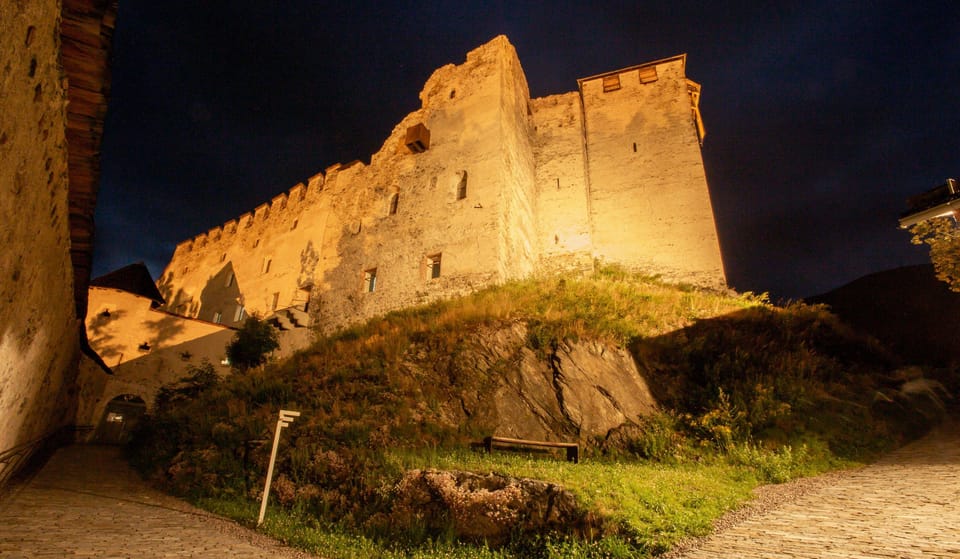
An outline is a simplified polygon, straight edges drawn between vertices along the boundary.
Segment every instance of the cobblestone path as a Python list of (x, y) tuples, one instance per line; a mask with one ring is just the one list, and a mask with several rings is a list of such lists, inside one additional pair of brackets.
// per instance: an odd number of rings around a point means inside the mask
[(926, 437), (887, 456), (879, 462), (855, 471), (825, 478), (825, 482), (788, 503), (761, 513), (705, 539), (697, 549), (678, 556), (686, 559), (742, 558), (747, 559), (772, 558), (960, 558), (960, 428), (955, 422), (940, 427)]
[(304, 556), (254, 532), (194, 508), (184, 502), (151, 489), (127, 465), (117, 448), (109, 447), (73, 445), (59, 450), (33, 479), (5, 494), (0, 504), (0, 557), (8, 559), (82, 557), (111, 558), (295, 558)]

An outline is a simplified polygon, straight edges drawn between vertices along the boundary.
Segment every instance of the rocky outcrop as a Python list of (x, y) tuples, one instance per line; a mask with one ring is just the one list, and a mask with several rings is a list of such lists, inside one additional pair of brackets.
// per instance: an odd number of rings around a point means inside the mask
[(537, 480), (510, 477), (492, 473), (484, 475), (467, 472), (428, 469), (408, 471), (394, 489), (394, 502), (387, 519), (394, 527), (423, 529), (433, 533), (454, 533), (458, 538), (485, 542), (492, 545), (503, 543), (511, 536), (534, 533), (541, 534), (557, 531), (587, 535), (599, 533), (602, 528), (600, 518), (581, 508), (573, 494), (558, 485)]
[[(526, 323), (516, 322), (508, 325), (481, 328), (455, 353), (440, 360), (430, 359), (436, 352), (422, 347), (412, 353), (403, 366), (413, 378), (436, 379), (437, 368), (445, 369), (457, 393), (441, 406), (439, 421), (460, 424), (468, 422), (487, 434), (540, 440), (592, 442), (604, 438), (622, 426), (633, 424), (656, 409), (656, 402), (628, 350), (594, 341), (563, 341), (550, 348), (531, 349), (529, 328)], [(433, 368), (432, 374), (425, 373), (425, 368)]]

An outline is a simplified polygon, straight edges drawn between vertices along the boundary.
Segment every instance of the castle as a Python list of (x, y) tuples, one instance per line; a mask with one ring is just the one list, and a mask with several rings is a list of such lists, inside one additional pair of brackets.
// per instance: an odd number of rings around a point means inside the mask
[(314, 324), (327, 331), (393, 310), (540, 273), (589, 270), (596, 260), (616, 263), (673, 281), (720, 287), (726, 283), (700, 148), (705, 133), (698, 106), (701, 86), (685, 77), (685, 54), (580, 79), (577, 91), (532, 100), (515, 49), (503, 35), (469, 53), (464, 64), (440, 67), (427, 81), (420, 95), (422, 107), (401, 120), (368, 165), (358, 161), (335, 165), (246, 214), (179, 244), (157, 284), (170, 313), (236, 327), (250, 314), (269, 319), (285, 329)]

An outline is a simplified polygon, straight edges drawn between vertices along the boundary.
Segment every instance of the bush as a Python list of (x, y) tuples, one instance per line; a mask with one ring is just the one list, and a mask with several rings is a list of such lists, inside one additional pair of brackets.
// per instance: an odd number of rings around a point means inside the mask
[(268, 323), (261, 321), (254, 317), (249, 317), (244, 323), (241, 329), (237, 331), (231, 342), (227, 347), (227, 356), (232, 366), (240, 370), (245, 370), (262, 365), (266, 363), (268, 355), (279, 347), (278, 335), (277, 330)]

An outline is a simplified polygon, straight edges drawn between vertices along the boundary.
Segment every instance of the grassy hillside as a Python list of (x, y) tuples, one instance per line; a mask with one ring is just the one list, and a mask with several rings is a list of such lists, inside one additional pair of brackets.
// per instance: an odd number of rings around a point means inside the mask
[[(222, 379), (202, 370), (163, 393), (133, 447), (135, 461), (152, 477), (172, 490), (199, 499), (222, 512), (249, 519), (262, 484), (277, 409), (301, 409), (303, 415), (285, 432), (274, 491), (281, 508), (272, 513), (268, 531), (333, 556), (461, 556), (465, 557), (644, 556), (666, 549), (680, 537), (707, 532), (710, 521), (748, 497), (751, 487), (869, 458), (923, 428), (926, 420), (897, 401), (891, 374), (896, 362), (876, 343), (845, 328), (821, 308), (799, 306), (778, 310), (758, 298), (669, 286), (611, 269), (589, 278), (528, 280), (486, 290), (466, 298), (392, 314), (325, 339), (285, 362)], [(498, 341), (498, 332), (522, 323), (528, 349), (549, 362), (559, 344), (577, 340), (629, 348), (660, 404), (660, 410), (605, 435), (584, 440), (586, 464), (574, 465), (543, 459), (476, 455), (468, 444), (494, 432), (498, 417), (469, 411), (465, 394), (480, 394), (512, 365), (509, 361), (475, 358)], [(496, 550), (456, 543), (454, 531), (435, 519), (412, 524), (399, 521), (396, 484), (406, 470), (427, 467), (541, 478), (568, 488), (601, 528), (591, 534), (518, 534)]]

